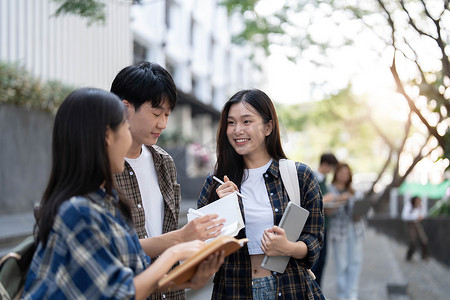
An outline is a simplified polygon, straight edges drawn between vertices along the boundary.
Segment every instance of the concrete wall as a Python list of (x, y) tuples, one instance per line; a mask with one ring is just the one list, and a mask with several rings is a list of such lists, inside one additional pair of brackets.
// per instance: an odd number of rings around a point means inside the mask
[[(2, 160), (0, 164), (0, 215), (31, 212), (35, 204), (40, 201), (49, 177), (51, 164), (51, 140), (54, 116), (49, 113), (17, 107), (12, 105), (0, 104), (0, 156)], [(172, 149), (167, 149), (174, 159), (178, 170), (178, 180), (181, 185), (182, 199), (196, 199), (207, 175), (193, 178), (187, 174), (186, 147)]]
[(34, 204), (40, 200), (47, 183), (50, 171), (51, 161), (51, 139), (53, 124), (53, 115), (49, 113), (21, 108), (11, 105), (0, 104), (0, 155), (1, 159), (0, 168), (0, 215), (29, 212), (33, 210)]
[(208, 174), (203, 174), (205, 175), (195, 177), (189, 176), (188, 164), (187, 160), (186, 149), (185, 147), (176, 147), (178, 148), (164, 149), (173, 157), (177, 170), (177, 180), (181, 187), (181, 193), (182, 199), (187, 200), (197, 200), (200, 193), (205, 180)]

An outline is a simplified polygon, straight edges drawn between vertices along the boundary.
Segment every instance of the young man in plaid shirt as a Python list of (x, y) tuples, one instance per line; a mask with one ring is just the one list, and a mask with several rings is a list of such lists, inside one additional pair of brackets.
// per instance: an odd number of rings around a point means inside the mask
[[(111, 91), (120, 97), (125, 105), (132, 138), (132, 145), (125, 158), (125, 170), (114, 178), (117, 186), (131, 202), (132, 215), (136, 230), (140, 239), (145, 239), (145, 243), (149, 243), (154, 252), (151, 256), (156, 257), (169, 247), (175, 244), (196, 239), (204, 240), (218, 236), (222, 227), (223, 220), (218, 220), (216, 215), (208, 215), (192, 221), (178, 230), (178, 221), (180, 206), (180, 186), (176, 180), (176, 168), (172, 157), (160, 147), (156, 146), (156, 142), (167, 125), (168, 119), (177, 102), (177, 91), (171, 75), (159, 64), (143, 61), (135, 65), (128, 66), (119, 72), (112, 83)], [(185, 299), (185, 293), (183, 289), (162, 294), (152, 294), (151, 299)]]

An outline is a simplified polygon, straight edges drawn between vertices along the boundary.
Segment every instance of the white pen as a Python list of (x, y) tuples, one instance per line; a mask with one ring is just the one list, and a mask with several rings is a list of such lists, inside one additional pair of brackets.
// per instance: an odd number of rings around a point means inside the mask
[[(219, 183), (222, 184), (224, 184), (224, 182), (215, 176), (213, 176), (213, 179)], [(241, 193), (237, 191), (236, 193), (242, 198), (245, 199), (245, 198)]]
[(189, 215), (190, 214), (192, 214), (198, 216), (196, 217), (201, 217), (205, 215), (197, 210), (190, 208), (188, 210)]

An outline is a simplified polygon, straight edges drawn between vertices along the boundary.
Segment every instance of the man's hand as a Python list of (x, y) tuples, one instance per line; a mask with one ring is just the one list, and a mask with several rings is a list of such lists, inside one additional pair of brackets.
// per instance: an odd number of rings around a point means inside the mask
[(204, 216), (197, 218), (189, 222), (184, 226), (180, 230), (181, 237), (184, 242), (193, 240), (198, 239), (204, 241), (208, 239), (218, 237), (225, 223), (225, 219), (218, 219), (218, 214), (209, 214)]

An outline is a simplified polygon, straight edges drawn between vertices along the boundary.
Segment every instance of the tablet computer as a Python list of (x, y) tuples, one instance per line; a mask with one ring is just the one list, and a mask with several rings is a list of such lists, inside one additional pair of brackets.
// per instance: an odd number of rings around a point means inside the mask
[[(298, 240), (309, 215), (309, 211), (290, 201), (282, 217), (278, 226), (284, 229), (288, 240), (294, 242)], [(261, 267), (269, 270), (278, 272), (279, 273), (283, 273), (289, 261), (290, 257), (288, 256), (268, 256), (266, 255), (263, 260)]]
[(355, 218), (361, 216), (363, 216), (368, 213), (372, 205), (370, 199), (365, 199), (363, 200), (355, 201), (353, 204), (353, 208), (352, 217)]

